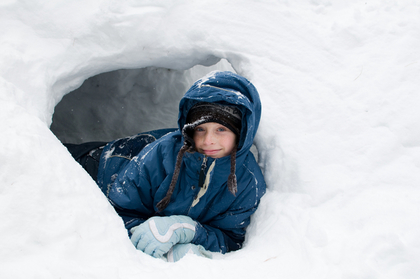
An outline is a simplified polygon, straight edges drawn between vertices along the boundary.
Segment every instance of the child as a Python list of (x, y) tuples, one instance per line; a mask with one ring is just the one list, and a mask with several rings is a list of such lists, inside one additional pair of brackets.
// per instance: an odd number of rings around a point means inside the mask
[(254, 86), (246, 79), (231, 72), (213, 72), (195, 83), (180, 101), (178, 122), (179, 130), (159, 130), (112, 142), (106, 145), (101, 153), (97, 179), (98, 184), (123, 220), (132, 241), (136, 248), (155, 257), (176, 261), (188, 253), (211, 257), (208, 251), (224, 253), (240, 249), (245, 238), (245, 230), (250, 222), (250, 217), (256, 210), (266, 187), (262, 173), (254, 157), (250, 151), (259, 123), (261, 112), (260, 98)]

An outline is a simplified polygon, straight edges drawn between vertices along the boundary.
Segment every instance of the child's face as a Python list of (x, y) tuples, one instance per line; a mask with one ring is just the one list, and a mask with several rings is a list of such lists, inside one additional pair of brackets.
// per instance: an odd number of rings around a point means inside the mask
[(231, 130), (224, 126), (218, 123), (213, 122), (209, 122), (197, 126), (194, 131), (194, 135), (193, 137), (197, 151), (210, 157), (215, 158), (220, 158), (229, 155), (232, 151), (236, 144), (236, 136)]

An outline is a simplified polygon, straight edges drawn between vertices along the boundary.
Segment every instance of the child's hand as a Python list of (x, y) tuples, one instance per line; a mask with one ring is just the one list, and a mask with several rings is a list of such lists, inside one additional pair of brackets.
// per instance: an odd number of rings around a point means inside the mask
[(193, 254), (198, 256), (205, 257), (211, 259), (212, 255), (210, 251), (204, 250), (206, 249), (202, 246), (189, 243), (187, 244), (177, 244), (173, 246), (171, 250), (167, 253), (167, 261), (170, 262), (175, 262), (179, 260), (188, 254)]
[(157, 258), (160, 258), (170, 250), (172, 246), (178, 243), (187, 243), (191, 242), (195, 234), (195, 230), (196, 222), (187, 216), (171, 216), (167, 217), (152, 217), (140, 225), (133, 228), (129, 231), (132, 233), (131, 240), (135, 247), (145, 253)]

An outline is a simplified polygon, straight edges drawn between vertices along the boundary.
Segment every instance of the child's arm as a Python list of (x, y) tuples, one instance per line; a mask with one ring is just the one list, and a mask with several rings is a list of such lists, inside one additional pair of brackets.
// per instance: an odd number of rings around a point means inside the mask
[(234, 202), (227, 211), (217, 216), (208, 222), (199, 224), (197, 224), (195, 237), (192, 241), (193, 244), (201, 245), (208, 250), (215, 252), (220, 252), (224, 253), (237, 250), (241, 248), (245, 238), (246, 229), (250, 222), (250, 217), (257, 209), (261, 198), (265, 192), (265, 183), (262, 175), (259, 169), (253, 173), (256, 176), (249, 180), (248, 184), (243, 191), (238, 192), (237, 196)]
[[(164, 165), (155, 163), (163, 160), (162, 155), (156, 151), (157, 146), (153, 143), (146, 147), (119, 172), (118, 176), (110, 188), (107, 196), (110, 202), (124, 222), (126, 229), (130, 232), (130, 228), (137, 226), (145, 221), (155, 214), (153, 203), (154, 199), (153, 194), (156, 190), (156, 186), (152, 185), (160, 185), (165, 175)], [(152, 174), (149, 168), (153, 170)]]
[[(224, 223), (231, 223), (233, 226), (230, 225), (225, 227), (223, 226), (216, 226), (212, 224), (202, 224), (198, 223), (196, 229), (196, 233), (194, 238), (191, 243), (201, 245), (208, 250), (214, 252), (219, 252), (224, 253), (237, 250), (241, 248), (243, 243), (245, 239), (246, 228), (250, 222), (250, 217), (255, 211), (257, 207), (255, 207), (247, 213), (241, 214), (249, 216), (244, 219), (238, 217), (233, 215), (221, 217), (220, 221)], [(239, 223), (238, 220), (242, 220)]]

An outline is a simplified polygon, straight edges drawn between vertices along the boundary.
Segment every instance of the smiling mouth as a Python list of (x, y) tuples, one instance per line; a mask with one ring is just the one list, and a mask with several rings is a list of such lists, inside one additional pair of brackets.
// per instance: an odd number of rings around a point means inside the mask
[(218, 149), (216, 150), (203, 150), (204, 154), (208, 155), (212, 155), (217, 153), (221, 150)]

